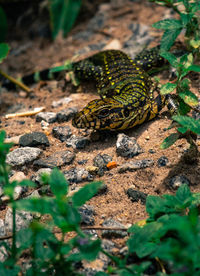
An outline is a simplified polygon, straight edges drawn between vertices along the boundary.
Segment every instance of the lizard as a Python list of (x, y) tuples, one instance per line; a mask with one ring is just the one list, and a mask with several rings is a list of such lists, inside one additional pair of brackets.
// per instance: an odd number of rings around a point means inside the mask
[[(80, 81), (84, 80), (89, 81), (95, 81), (97, 89), (101, 99), (96, 99), (88, 103), (82, 110), (78, 112), (72, 120), (73, 126), (79, 128), (86, 128), (104, 130), (121, 130), (128, 129), (154, 118), (166, 104), (167, 96), (159, 95), (154, 99), (154, 92), (159, 90), (156, 84), (152, 80), (149, 73), (152, 69), (162, 67), (166, 62), (159, 54), (159, 47), (155, 47), (148, 50), (144, 50), (136, 56), (134, 60), (120, 50), (107, 50), (99, 52), (88, 58), (72, 63), (69, 70), (73, 71), (75, 75)], [(58, 77), (60, 73), (50, 69), (46, 69), (39, 72), (22, 77), (22, 81), (26, 84), (30, 84), (40, 80), (45, 80)]]

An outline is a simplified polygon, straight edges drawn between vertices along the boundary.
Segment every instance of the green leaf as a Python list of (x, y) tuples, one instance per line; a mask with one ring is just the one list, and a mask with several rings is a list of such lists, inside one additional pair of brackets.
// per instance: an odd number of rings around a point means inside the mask
[(179, 138), (179, 134), (177, 133), (173, 133), (170, 135), (166, 138), (165, 138), (160, 147), (161, 149), (165, 149), (169, 147), (175, 143), (178, 139)]
[(0, 5), (0, 42), (4, 42), (6, 37), (7, 29), (7, 19), (4, 11)]
[(72, 201), (74, 206), (79, 207), (82, 205), (96, 194), (97, 194), (98, 191), (102, 184), (102, 182), (94, 182), (90, 183), (81, 188), (81, 189), (72, 196)]
[(17, 184), (24, 187), (34, 187), (32, 188), (36, 187), (36, 184), (33, 182), (29, 180), (25, 179), (26, 180), (23, 180)]
[(96, 259), (100, 251), (101, 247), (101, 243), (100, 239), (94, 240), (90, 240), (86, 238), (82, 238), (78, 237), (77, 240), (77, 246), (79, 249), (83, 260), (84, 259), (85, 259), (89, 261), (92, 261)]
[(185, 91), (179, 93), (179, 96), (183, 99), (185, 103), (191, 106), (195, 106), (198, 105), (198, 97), (193, 93), (189, 90), (185, 90)]
[(18, 248), (19, 246), (20, 250), (24, 250), (30, 248), (32, 246), (33, 240), (33, 233), (31, 229), (29, 228), (24, 228), (26, 229), (22, 229), (17, 232), (16, 241), (18, 244)]
[(160, 90), (161, 94), (163, 95), (171, 93), (177, 86), (177, 84), (171, 83), (167, 83), (163, 85), (162, 86)]
[(61, 197), (66, 195), (68, 190), (68, 183), (65, 178), (63, 174), (56, 168), (54, 168), (50, 176), (49, 182), (51, 189), (51, 190), (56, 197)]
[(183, 204), (189, 201), (191, 202), (192, 198), (192, 194), (187, 184), (182, 184), (179, 188), (176, 193), (176, 198)]
[(63, 32), (63, 36), (65, 37), (72, 27), (75, 21), (80, 9), (82, 1), (80, 0), (49, 0), (49, 6), (51, 22), (53, 39), (55, 39), (58, 33), (62, 30)]
[(33, 198), (23, 199), (15, 202), (16, 209), (17, 208), (20, 210), (24, 210), (32, 212), (37, 212), (41, 214), (50, 214), (55, 203), (53, 198), (37, 198), (31, 197)]
[(186, 115), (191, 109), (190, 105), (189, 107), (180, 97), (179, 102), (179, 106), (178, 113), (181, 115)]
[(200, 135), (200, 120), (196, 120), (193, 118), (186, 116), (176, 115), (172, 117), (173, 119), (174, 120), (184, 127), (185, 127), (189, 130), (190, 130), (195, 133), (199, 135)]
[(160, 54), (163, 58), (167, 59), (172, 66), (176, 68), (178, 65), (178, 61), (175, 55), (171, 53), (166, 51), (167, 50), (162, 50), (161, 49)]
[(128, 247), (130, 252), (132, 253), (136, 253), (139, 258), (142, 258), (146, 256), (151, 254), (156, 248), (157, 247), (156, 242), (157, 239), (159, 242), (159, 237), (161, 233), (158, 231), (161, 229), (162, 225), (161, 223), (156, 222), (153, 222), (146, 224), (143, 228), (133, 225), (131, 231), (133, 233), (127, 242)]
[(187, 128), (185, 127), (178, 127), (177, 130), (181, 133), (183, 134), (187, 132)]
[(200, 46), (200, 40), (196, 40), (192, 39), (193, 40), (189, 40), (191, 41), (189, 42), (192, 47), (196, 49), (198, 49)]
[(192, 65), (187, 68), (188, 70), (189, 71), (200, 72), (200, 66), (198, 65), (192, 64), (194, 65)]
[(0, 43), (0, 63), (2, 63), (3, 59), (5, 59), (7, 57), (10, 47), (9, 48), (8, 44), (4, 43)]
[(15, 265), (14, 267), (10, 268), (8, 268), (8, 267), (5, 262), (5, 265), (4, 263), (0, 263), (0, 275), (3, 276), (9, 276), (7, 275), (12, 276), (17, 276), (20, 271), (21, 270), (19, 266)]
[(163, 35), (161, 41), (161, 51), (164, 50), (169, 50), (180, 33), (182, 29), (180, 28), (181, 29), (176, 29), (166, 30)]
[(159, 21), (155, 23), (152, 25), (154, 28), (166, 30), (174, 30), (182, 28), (182, 22), (180, 20), (172, 19), (165, 19), (160, 21)]

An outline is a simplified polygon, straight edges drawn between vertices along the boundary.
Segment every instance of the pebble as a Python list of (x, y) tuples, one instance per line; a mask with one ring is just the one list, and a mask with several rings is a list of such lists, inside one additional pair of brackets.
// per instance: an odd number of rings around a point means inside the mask
[[(3, 244), (2, 246), (1, 244), (0, 249), (0, 262), (4, 262), (8, 256), (8, 252)], [(0, 219), (0, 237), (4, 237), (6, 235), (6, 231), (5, 226), (3, 219)], [(6, 242), (5, 240), (4, 242)]]
[(19, 148), (15, 149), (7, 155), (6, 162), (7, 163), (13, 166), (23, 165), (27, 163), (29, 163), (38, 158), (39, 155), (41, 154), (42, 150), (38, 148), (28, 147), (22, 147), (24, 148)]
[(42, 168), (38, 170), (35, 174), (36, 175), (32, 175), (31, 178), (32, 181), (38, 184), (42, 184), (41, 179), (41, 175), (45, 173), (46, 174), (50, 175), (52, 170), (53, 169), (47, 168)]
[(118, 167), (118, 172), (121, 173), (128, 171), (134, 171), (138, 169), (143, 169), (148, 167), (152, 167), (154, 165), (154, 161), (150, 159), (143, 159), (145, 160), (140, 160), (127, 162)]
[(152, 149), (148, 149), (150, 150), (148, 151), (151, 155), (152, 154), (156, 153), (156, 151)]
[(4, 223), (3, 219), (0, 219), (0, 237), (2, 237), (6, 235), (6, 232)]
[(68, 147), (72, 147), (74, 149), (84, 149), (88, 144), (89, 146), (90, 140), (86, 137), (84, 137), (73, 135), (71, 137), (66, 140), (66, 146)]
[(93, 175), (97, 174), (97, 173), (99, 169), (98, 167), (94, 166), (88, 166), (87, 165), (86, 170)]
[[(29, 212), (23, 211), (17, 211), (16, 214), (16, 229), (17, 231), (23, 228), (26, 228), (30, 223), (33, 219), (33, 215)], [(12, 214), (12, 210), (13, 209), (9, 208), (8, 209), (5, 216), (5, 227), (7, 232), (12, 232)]]
[(167, 157), (165, 156), (161, 156), (157, 161), (157, 163), (158, 167), (162, 167), (166, 166), (169, 161)]
[[(102, 233), (102, 237), (107, 238), (115, 237), (116, 238), (122, 238), (126, 236), (127, 236), (127, 232), (125, 231), (116, 230), (110, 229), (112, 230), (103, 230)], [(103, 227), (118, 228), (125, 228), (123, 224), (119, 223), (119, 222), (112, 219), (113, 218), (109, 218), (105, 220), (102, 224)]]
[(39, 146), (48, 147), (49, 145), (49, 141), (46, 135), (42, 132), (31, 132), (33, 133), (28, 133), (20, 137), (19, 142), (20, 145), (24, 147), (28, 146), (31, 147), (35, 147)]
[(81, 160), (77, 161), (77, 162), (79, 165), (83, 165), (87, 163), (88, 161), (88, 159), (85, 159)]
[(85, 181), (89, 181), (93, 180), (93, 176), (86, 170), (83, 168), (72, 168), (72, 169), (65, 171), (64, 170), (64, 175), (65, 175), (67, 182), (68, 180), (70, 184), (75, 183), (79, 183)]
[(99, 168), (98, 170), (98, 174), (99, 176), (103, 176), (104, 172), (108, 170), (107, 165), (111, 160), (112, 162), (112, 157), (110, 155), (106, 154), (100, 155), (102, 154), (98, 154), (93, 160), (94, 167), (95, 166)]
[(141, 200), (141, 203), (144, 204), (146, 203), (146, 200), (147, 194), (143, 192), (129, 188), (126, 192), (129, 197), (130, 197), (133, 202), (139, 202), (137, 201)]
[(59, 139), (62, 143), (63, 142), (69, 138), (72, 134), (71, 128), (68, 126), (57, 126), (52, 129), (52, 133), (54, 137)]
[(53, 101), (52, 103), (52, 107), (55, 108), (60, 107), (58, 106), (66, 105), (73, 100), (69, 97), (65, 97), (57, 101)]
[(8, 138), (5, 139), (5, 143), (12, 143), (16, 145), (20, 144), (19, 143), (19, 140), (22, 135), (17, 135), (19, 136), (15, 136)]
[(79, 212), (81, 216), (81, 223), (84, 225), (90, 226), (94, 225), (95, 220), (94, 219), (95, 212), (94, 211), (94, 207), (86, 204), (85, 204), (79, 208)]
[(34, 191), (28, 196), (25, 198), (34, 198), (32, 197), (36, 198), (40, 198), (41, 197), (38, 191), (39, 190), (36, 190)]
[(181, 185), (186, 184), (189, 186), (191, 185), (191, 182), (190, 181), (186, 176), (182, 175), (177, 175), (173, 177), (169, 180), (169, 187), (175, 190), (177, 190)]
[(14, 173), (9, 179), (10, 182), (15, 181), (21, 181), (27, 178), (23, 172), (19, 171), (18, 172), (14, 172)]
[(37, 167), (48, 168), (60, 167), (64, 165), (68, 165), (72, 163), (75, 157), (75, 154), (72, 152), (68, 150), (64, 150), (66, 151), (62, 151), (56, 152), (50, 155), (49, 157), (36, 160), (33, 163), (33, 165)]
[(130, 137), (122, 133), (119, 133), (117, 137), (116, 147), (116, 151), (119, 156), (121, 156), (131, 158), (141, 153), (142, 151), (141, 147), (139, 145), (134, 137)]
[(41, 112), (37, 114), (36, 117), (36, 122), (41, 122), (43, 120), (49, 123), (54, 123), (56, 120), (57, 114), (54, 112)]
[(56, 114), (56, 121), (60, 123), (63, 122), (67, 122), (74, 117), (74, 116), (78, 111), (79, 110), (75, 107), (70, 107), (72, 108), (68, 108), (60, 111)]

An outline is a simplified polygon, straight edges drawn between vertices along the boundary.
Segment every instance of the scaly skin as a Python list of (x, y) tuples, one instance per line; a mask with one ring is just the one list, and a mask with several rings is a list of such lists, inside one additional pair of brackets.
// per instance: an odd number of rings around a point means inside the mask
[(88, 80), (92, 79), (96, 81), (97, 88), (101, 98), (89, 102), (84, 109), (77, 113), (72, 122), (74, 127), (81, 128), (87, 128), (105, 130), (105, 129), (114, 130), (122, 130), (131, 128), (144, 122), (150, 120), (156, 116), (165, 104), (166, 98), (158, 94), (157, 99), (153, 99), (153, 93), (157, 88), (148, 75), (142, 68), (143, 66), (146, 71), (156, 66), (162, 65), (163, 59), (158, 56), (158, 51), (146, 51), (146, 54), (142, 54), (137, 57), (135, 62), (123, 52), (116, 50), (107, 50), (99, 53), (87, 59), (74, 64), (73, 67), (75, 74), (78, 78)]

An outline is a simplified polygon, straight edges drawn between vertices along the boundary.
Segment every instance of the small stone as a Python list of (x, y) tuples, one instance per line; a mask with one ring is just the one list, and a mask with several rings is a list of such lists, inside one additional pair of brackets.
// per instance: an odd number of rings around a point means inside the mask
[(79, 208), (79, 212), (81, 216), (81, 223), (85, 225), (92, 226), (90, 225), (94, 225), (94, 214), (95, 216), (94, 208), (92, 206), (84, 204), (84, 205)]
[(28, 147), (24, 147), (22, 148), (18, 148), (9, 153), (8, 154), (6, 160), (7, 163), (13, 166), (23, 165), (27, 163), (29, 163), (34, 160), (37, 159), (40, 154), (41, 154), (42, 150), (38, 148)]
[(41, 126), (43, 130), (48, 130), (49, 128), (49, 123), (43, 120), (41, 122)]
[(133, 202), (139, 202), (137, 201), (141, 200), (141, 203), (144, 204), (146, 203), (146, 200), (147, 194), (143, 192), (135, 190), (131, 188), (129, 188), (126, 192), (129, 197), (130, 197)]
[(166, 166), (169, 161), (167, 157), (166, 156), (162, 156), (158, 159), (157, 163), (158, 167), (162, 167)]
[[(110, 229), (112, 230), (103, 230), (102, 233), (102, 237), (107, 238), (115, 237), (116, 238), (122, 238), (126, 236), (127, 236), (127, 232), (125, 231)], [(111, 218), (107, 219), (102, 223), (103, 228), (104, 227), (117, 228), (122, 228), (122, 229), (124, 228), (125, 229), (124, 225), (116, 221)]]
[(53, 169), (47, 168), (42, 168), (38, 170), (31, 178), (32, 181), (38, 184), (42, 184), (41, 180), (41, 176), (42, 174), (46, 174), (50, 175), (52, 170)]
[[(8, 251), (7, 251), (5, 246), (3, 245), (1, 245), (0, 248), (0, 262), (3, 262), (7, 259), (8, 255)], [(3, 219), (0, 219), (0, 237), (4, 237), (6, 235), (6, 231), (5, 226)]]
[(131, 158), (141, 153), (142, 151), (141, 147), (139, 145), (134, 137), (130, 138), (130, 137), (122, 133), (121, 133), (119, 134), (118, 135), (116, 145), (116, 151), (119, 156), (121, 156)]
[(104, 182), (101, 187), (99, 189), (97, 195), (99, 195), (106, 194), (108, 190), (108, 187)]
[(75, 135), (72, 135), (71, 137), (67, 139), (66, 144), (67, 147), (72, 147), (74, 149), (84, 149), (90, 142), (90, 140), (86, 137), (79, 137)]
[[(33, 219), (33, 215), (29, 212), (21, 211), (17, 211), (16, 214), (16, 229), (17, 231), (23, 228), (26, 228), (30, 223)], [(9, 208), (8, 209), (5, 216), (5, 227), (7, 232), (12, 232), (12, 227), (13, 223), (12, 218), (12, 210), (13, 209)]]
[(102, 171), (103, 172), (108, 170), (107, 165), (111, 160), (112, 162), (112, 157), (107, 154), (102, 154), (104, 155), (98, 154), (93, 160), (93, 162), (94, 166), (98, 167), (100, 171)]
[(16, 145), (20, 144), (19, 143), (19, 140), (22, 135), (17, 135), (19, 136), (15, 136), (8, 138), (5, 139), (5, 143), (12, 143)]
[(62, 105), (66, 105), (73, 100), (69, 97), (65, 97), (57, 101), (53, 101), (52, 103), (52, 107), (56, 108)]
[(54, 127), (52, 130), (52, 132), (54, 137), (59, 139), (62, 142), (66, 141), (72, 134), (71, 128), (68, 126), (56, 126), (58, 127)]
[(24, 147), (28, 146), (31, 147), (43, 146), (45, 147), (49, 146), (49, 142), (47, 136), (42, 132), (31, 132), (33, 133), (28, 133), (20, 137), (19, 142), (20, 145)]
[(22, 194), (26, 191), (27, 191), (27, 188), (25, 187), (20, 186), (16, 186), (14, 190), (14, 198), (15, 200), (19, 199)]
[(111, 50), (109, 49), (121, 50), (122, 48), (121, 42), (117, 39), (114, 39), (108, 43), (103, 49), (104, 50)]
[(72, 163), (75, 157), (75, 154), (72, 152), (68, 150), (64, 151), (62, 151), (56, 152), (50, 155), (49, 157), (36, 160), (37, 161), (34, 161), (33, 165), (37, 167), (48, 168), (60, 167), (64, 165), (68, 165)]
[(41, 112), (37, 114), (36, 117), (36, 122), (41, 122), (43, 120), (49, 123), (52, 123), (56, 121), (56, 116), (58, 115), (54, 112)]
[(15, 172), (9, 179), (10, 182), (15, 181), (19, 181), (19, 182), (27, 178), (23, 172), (19, 171), (17, 172)]
[(2, 237), (6, 235), (6, 232), (4, 223), (3, 219), (0, 219), (0, 237)]
[(156, 151), (152, 149), (151, 150), (150, 148), (148, 152), (152, 154), (156, 153)]
[(89, 181), (93, 180), (93, 176), (86, 170), (82, 168), (72, 168), (72, 169), (65, 171), (64, 170), (64, 175), (65, 175), (67, 182), (68, 180), (70, 184), (75, 183), (79, 183), (85, 181)]
[(25, 198), (40, 198), (41, 197), (38, 191), (39, 190), (36, 190), (34, 191), (28, 196)]
[(121, 173), (128, 171), (134, 171), (138, 169), (142, 169), (153, 166), (154, 165), (154, 161), (150, 159), (145, 159), (143, 160), (132, 161), (122, 164), (122, 165), (118, 167), (118, 172)]
[(88, 161), (88, 159), (83, 159), (85, 160), (80, 160), (76, 162), (80, 165), (83, 165), (87, 163)]
[(70, 107), (72, 108), (68, 108), (58, 112), (56, 115), (56, 121), (60, 123), (61, 122), (66, 122), (73, 118), (74, 116), (78, 111), (79, 110), (75, 107)]
[(177, 190), (181, 185), (186, 184), (189, 186), (191, 185), (191, 182), (190, 181), (186, 176), (182, 175), (177, 175), (173, 177), (169, 180), (169, 187), (175, 190)]
[(86, 170), (93, 175), (97, 174), (99, 168), (95, 166), (88, 166), (87, 165)]

